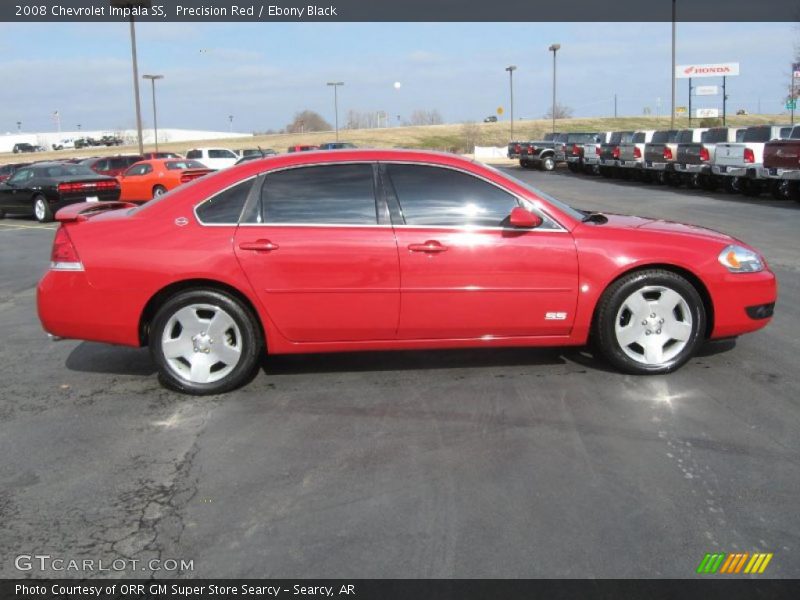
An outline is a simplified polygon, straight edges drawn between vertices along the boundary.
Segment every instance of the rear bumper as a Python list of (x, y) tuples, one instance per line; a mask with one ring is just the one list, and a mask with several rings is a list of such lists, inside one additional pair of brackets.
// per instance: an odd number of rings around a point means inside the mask
[(620, 160), (618, 165), (622, 168), (631, 169), (643, 169), (643, 160)]
[(133, 346), (139, 346), (138, 322), (141, 311), (134, 310), (128, 298), (119, 298), (118, 302), (109, 297), (108, 291), (101, 293), (91, 286), (84, 271), (59, 271), (49, 270), (37, 285), (37, 308), (39, 318), (45, 331), (52, 336), (59, 338), (79, 339)]
[(761, 167), (759, 170), (759, 178), (796, 180), (800, 180), (800, 169), (789, 169), (771, 168)]
[(674, 168), (677, 172), (695, 174), (711, 174), (712, 170), (711, 165), (705, 164), (679, 164), (675, 163)]
[(584, 156), (583, 161), (585, 165), (597, 165), (600, 163), (600, 159), (598, 157), (594, 156), (592, 157), (585, 157)]
[(735, 336), (763, 328), (770, 322), (777, 297), (777, 281), (775, 276), (769, 269), (758, 273), (746, 273), (740, 274), (726, 273), (710, 284), (714, 307), (714, 326), (710, 338), (715, 339)]
[(602, 166), (611, 167), (615, 167), (619, 166), (619, 162), (617, 159), (613, 159), (601, 158), (600, 161), (600, 165)]
[(582, 157), (578, 156), (570, 156), (565, 160), (569, 163), (579, 163), (582, 161)]
[(649, 170), (664, 171), (674, 170), (674, 163), (662, 162), (646, 161), (644, 167), (644, 168)]

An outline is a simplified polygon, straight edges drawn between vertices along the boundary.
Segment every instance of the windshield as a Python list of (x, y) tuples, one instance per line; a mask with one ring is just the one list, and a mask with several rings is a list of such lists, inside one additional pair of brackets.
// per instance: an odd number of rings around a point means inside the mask
[(175, 160), (173, 161), (169, 161), (165, 163), (167, 169), (172, 170), (195, 169), (199, 168), (202, 169), (207, 168), (201, 162), (193, 160)]
[(60, 164), (56, 165), (51, 165), (44, 167), (37, 168), (37, 175), (47, 177), (55, 178), (77, 176), (89, 176), (96, 177), (97, 173), (85, 166), (80, 164)]
[(481, 163), (477, 163), (484, 167), (501, 175), (511, 180), (516, 184), (531, 192), (536, 196), (545, 200), (561, 211), (577, 221), (581, 221), (586, 217), (584, 213), (553, 197), (537, 188), (514, 176), (506, 171), (502, 171), (492, 166)]

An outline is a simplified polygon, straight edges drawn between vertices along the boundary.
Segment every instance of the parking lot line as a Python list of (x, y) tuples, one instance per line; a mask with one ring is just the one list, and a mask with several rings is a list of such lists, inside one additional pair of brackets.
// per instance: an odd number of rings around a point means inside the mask
[(0, 230), (29, 229), (38, 229), (55, 230), (57, 227), (57, 225), (31, 225), (11, 223), (0, 223)]

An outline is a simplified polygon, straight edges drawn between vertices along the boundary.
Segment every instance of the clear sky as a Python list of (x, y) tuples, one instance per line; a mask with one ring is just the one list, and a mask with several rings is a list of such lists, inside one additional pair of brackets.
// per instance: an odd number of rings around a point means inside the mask
[[(558, 54), (558, 100), (572, 108), (576, 117), (613, 115), (613, 96), (617, 93), (619, 115), (640, 115), (647, 106), (655, 115), (657, 98), (661, 97), (661, 115), (670, 109), (670, 23), (661, 23), (179, 23), (137, 23), (140, 74), (159, 73), (166, 77), (157, 84), (160, 127), (228, 130), (228, 115), (234, 115), (233, 130), (248, 132), (282, 128), (298, 110), (311, 109), (333, 122), (332, 90), (324, 85), (333, 79), (346, 82), (339, 95), (341, 120), (348, 109), (385, 112), (407, 118), (414, 109), (438, 109), (447, 122), (481, 120), (501, 106), (508, 108), (508, 75), (503, 68), (515, 64), (515, 116), (539, 119), (548, 109), (551, 99), (552, 56), (546, 48), (555, 41), (563, 45)], [(84, 130), (129, 128), (135, 125), (128, 23), (31, 24), (1, 23), (0, 34), (0, 132), (15, 131), (19, 120), (24, 132), (54, 130), (53, 111), (60, 111), (64, 131), (81, 124)], [(781, 112), (799, 30), (794, 23), (686, 23), (678, 25), (677, 63), (740, 62), (742, 76), (729, 78), (729, 110), (743, 109)], [(145, 127), (152, 122), (149, 82), (142, 82), (141, 95)], [(686, 105), (687, 82), (678, 80), (678, 105)], [(719, 98), (705, 97), (696, 106), (718, 106)], [(719, 80), (705, 79), (699, 83), (714, 84)]]

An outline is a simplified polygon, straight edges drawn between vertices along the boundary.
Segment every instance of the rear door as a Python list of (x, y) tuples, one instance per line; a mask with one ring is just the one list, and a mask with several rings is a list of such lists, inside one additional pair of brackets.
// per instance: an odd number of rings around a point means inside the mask
[(577, 296), (578, 266), (575, 246), (571, 234), (543, 214), (545, 221), (540, 228), (523, 230), (507, 227), (507, 218), (520, 199), (493, 183), (461, 170), (429, 165), (387, 163), (385, 167), (385, 184), (390, 205), (396, 207), (394, 218), (400, 259), (401, 281), (401, 308), (398, 335), (399, 339), (469, 339), (498, 337), (564, 335), (571, 330)]
[(373, 163), (350, 163), (302, 166), (267, 173), (260, 191), (259, 206), (255, 216), (238, 228), (235, 237), (235, 252), (252, 286), (273, 322), (285, 337), (294, 342), (320, 342), (386, 340), (395, 339), (399, 312), (399, 263), (395, 236), (385, 211), (379, 212), (376, 203), (376, 175)]

